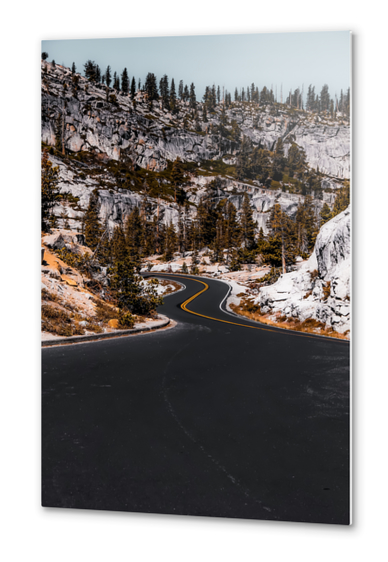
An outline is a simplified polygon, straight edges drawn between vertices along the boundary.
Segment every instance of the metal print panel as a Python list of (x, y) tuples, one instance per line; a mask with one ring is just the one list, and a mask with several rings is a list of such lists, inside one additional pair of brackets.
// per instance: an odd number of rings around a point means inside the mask
[(334, 32), (58, 41), (42, 42), (42, 506), (338, 524), (350, 524), (349, 353), (350, 321), (350, 32)]

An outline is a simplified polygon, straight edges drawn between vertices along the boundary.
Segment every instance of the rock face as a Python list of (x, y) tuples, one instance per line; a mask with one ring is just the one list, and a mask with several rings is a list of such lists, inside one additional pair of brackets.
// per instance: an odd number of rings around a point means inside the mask
[(350, 274), (351, 270), (350, 257), (351, 252), (350, 229), (350, 209), (348, 208), (324, 225), (318, 234), (313, 254), (305, 264), (297, 271), (285, 274), (273, 285), (262, 288), (259, 295), (255, 300), (255, 304), (259, 304), (263, 313), (279, 312), (283, 315), (296, 318), (302, 321), (312, 318), (324, 323), (327, 328), (331, 328), (340, 333), (347, 333), (350, 329)]
[[(228, 154), (235, 154), (237, 144), (210, 132), (212, 126), (220, 126), (221, 107), (217, 106), (214, 112), (208, 115), (208, 123), (201, 123), (198, 130), (194, 132), (194, 124), (185, 125), (184, 120), (190, 113), (188, 103), (180, 102), (179, 111), (173, 116), (157, 102), (147, 103), (143, 92), (138, 92), (133, 101), (130, 96), (109, 90), (109, 96), (114, 98), (113, 102), (107, 98), (104, 85), (90, 83), (80, 76), (77, 89), (73, 90), (71, 70), (58, 65), (54, 68), (42, 60), (42, 141), (55, 146), (56, 132), (62, 128), (65, 147), (73, 152), (92, 151), (106, 155), (110, 159), (119, 160), (126, 156), (131, 158), (139, 167), (157, 171), (165, 169), (168, 160), (173, 161), (178, 157), (185, 161), (199, 162), (203, 160), (219, 159)], [(308, 163), (328, 175), (340, 178), (350, 178), (350, 125), (323, 121), (320, 117), (305, 113), (252, 105), (237, 105), (224, 111), (228, 122), (235, 121), (243, 134), (251, 138), (253, 143), (273, 150), (278, 138), (283, 138), (286, 154), (291, 142), (295, 142), (305, 150)], [(198, 109), (202, 113), (202, 104), (198, 103)]]
[[(107, 96), (104, 85), (91, 83), (77, 74), (78, 86), (74, 84), (70, 69), (42, 61), (42, 142), (54, 147), (59, 137), (72, 158), (66, 161), (49, 156), (54, 165), (59, 167), (61, 180), (59, 186), (62, 194), (71, 194), (53, 209), (59, 226), (80, 229), (82, 216), (88, 204), (91, 192), (98, 188), (101, 207), (100, 219), (111, 227), (123, 223), (133, 207), (142, 205), (142, 195), (138, 192), (120, 188), (113, 171), (107, 164), (112, 160), (148, 170), (161, 171), (179, 156), (184, 161), (200, 163), (205, 160), (220, 160), (235, 165), (237, 144), (209, 131), (218, 129), (221, 121), (221, 104), (208, 114), (208, 123), (186, 121), (192, 112), (187, 102), (178, 101), (178, 112), (173, 115), (155, 101), (150, 104), (140, 90), (133, 98), (110, 89)], [(322, 180), (322, 187), (330, 191), (322, 193), (322, 200), (314, 199), (317, 215), (326, 201), (331, 208), (336, 196), (329, 190), (335, 190), (341, 185), (337, 178), (348, 178), (350, 173), (350, 134), (349, 125), (323, 121), (320, 117), (290, 109), (237, 103), (225, 110), (226, 119), (229, 125), (235, 120), (243, 135), (249, 136), (254, 144), (273, 150), (277, 140), (282, 137), (286, 155), (292, 141), (304, 148), (308, 163), (329, 176)], [(304, 196), (265, 188), (258, 182), (254, 185), (237, 181), (230, 176), (220, 178), (224, 184), (212, 193), (213, 203), (226, 197), (240, 210), (245, 192), (249, 195), (258, 227), (268, 234), (267, 222), (270, 210), (276, 202), (292, 218)], [(216, 177), (198, 174), (191, 177), (186, 192), (189, 201), (197, 205), (203, 196), (209, 197), (209, 183)], [(161, 200), (158, 215), (165, 224), (178, 222), (178, 212), (176, 204)], [(100, 171), (91, 173), (87, 166), (73, 157), (80, 152), (91, 153), (99, 161)], [(150, 202), (152, 216), (157, 213), (157, 203), (153, 198)], [(198, 114), (202, 115), (202, 104), (198, 103)]]

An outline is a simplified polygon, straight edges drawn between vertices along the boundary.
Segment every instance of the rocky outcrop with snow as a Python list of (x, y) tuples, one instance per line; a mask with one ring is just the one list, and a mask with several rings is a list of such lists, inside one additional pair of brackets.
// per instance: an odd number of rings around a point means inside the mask
[(259, 304), (263, 313), (280, 313), (289, 317), (293, 317), (303, 321), (310, 318), (315, 319), (325, 324), (326, 328), (331, 328), (340, 333), (346, 333), (350, 328), (350, 274), (351, 270), (350, 257), (351, 252), (350, 229), (350, 207), (323, 225), (317, 237), (314, 252), (306, 263), (297, 271), (282, 275), (276, 283), (270, 286), (262, 288), (259, 295), (255, 300), (255, 304)]

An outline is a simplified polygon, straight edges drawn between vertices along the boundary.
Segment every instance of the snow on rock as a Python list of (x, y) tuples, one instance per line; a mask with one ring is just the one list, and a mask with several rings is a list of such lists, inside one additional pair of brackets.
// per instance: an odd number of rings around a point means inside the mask
[(236, 305), (238, 306), (240, 303), (241, 297), (237, 296), (239, 295), (247, 293), (247, 287), (241, 284), (234, 280), (228, 279), (228, 284), (230, 285), (231, 289), (227, 301), (227, 305), (226, 305), (228, 310), (231, 310), (230, 306), (231, 304)]
[(350, 212), (349, 207), (324, 225), (318, 234), (313, 254), (309, 259), (299, 270), (282, 275), (275, 284), (261, 289), (259, 295), (255, 300), (255, 304), (259, 304), (263, 313), (279, 312), (284, 315), (296, 318), (303, 321), (309, 318), (313, 318), (324, 323), (327, 328), (331, 328), (340, 333), (347, 332), (350, 328), (350, 253), (351, 249), (350, 238)]
[(169, 271), (171, 270), (172, 273), (181, 271), (182, 265), (173, 263), (169, 263), (167, 264), (153, 265), (149, 271), (154, 272), (163, 272), (168, 270)]

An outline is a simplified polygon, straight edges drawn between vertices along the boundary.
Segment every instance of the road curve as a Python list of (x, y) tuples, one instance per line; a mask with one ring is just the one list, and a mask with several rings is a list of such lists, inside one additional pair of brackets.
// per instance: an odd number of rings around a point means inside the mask
[(169, 296), (160, 311), (177, 322), (176, 328), (149, 334), (42, 350), (42, 505), (48, 506), (312, 522), (349, 524), (349, 344), (343, 341), (268, 327), (226, 313), (220, 306), (228, 291), (227, 285), (218, 281), (171, 274), (166, 276), (185, 284), (185, 290)]

